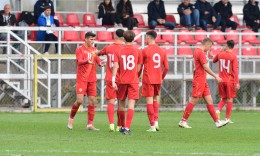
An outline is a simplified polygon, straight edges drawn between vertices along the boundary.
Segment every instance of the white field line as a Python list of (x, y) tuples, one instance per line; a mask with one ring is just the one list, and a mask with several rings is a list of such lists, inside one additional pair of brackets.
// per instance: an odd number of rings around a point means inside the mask
[[(65, 153), (90, 154), (88, 153), (97, 154), (135, 154), (139, 154), (129, 151), (108, 151), (100, 150), (102, 151), (93, 150), (81, 151), (59, 150), (1, 150), (0, 149), (1, 153), (6, 153), (4, 154), (15, 156), (20, 156), (24, 154), (17, 154), (20, 153), (29, 153), (27, 154), (40, 153), (52, 154), (59, 153)], [(222, 156), (239, 156), (242, 154), (234, 153), (213, 153), (195, 152), (157, 152), (153, 152), (152, 155), (199, 155)], [(260, 153), (256, 153), (252, 155), (255, 156), (260, 156)], [(149, 151), (148, 153), (150, 153)], [(141, 152), (140, 154), (142, 154)]]

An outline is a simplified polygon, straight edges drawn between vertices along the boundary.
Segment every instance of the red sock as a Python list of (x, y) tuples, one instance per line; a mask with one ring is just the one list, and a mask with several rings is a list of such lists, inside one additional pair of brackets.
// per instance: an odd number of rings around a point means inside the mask
[(233, 102), (227, 102), (226, 113), (226, 118), (229, 119), (230, 119), (231, 114), (232, 112)]
[(134, 110), (132, 109), (128, 109), (127, 117), (126, 122), (125, 128), (126, 128), (130, 129), (132, 121), (134, 114)]
[(125, 126), (125, 111), (123, 110), (118, 110), (117, 112), (118, 120), (118, 124), (116, 125), (123, 127)]
[(93, 105), (89, 105), (88, 108), (88, 125), (92, 124), (93, 120), (94, 120), (95, 112), (95, 106)]
[(150, 125), (153, 126), (154, 126), (154, 109), (153, 104), (149, 104), (145, 105), (147, 106), (147, 112), (148, 118), (150, 122)]
[(114, 105), (112, 103), (108, 103), (107, 108), (107, 113), (109, 121), (110, 124), (114, 124)]
[(223, 100), (221, 100), (218, 104), (218, 109), (220, 112), (223, 108), (226, 102)]
[(159, 111), (159, 105), (157, 100), (155, 100), (153, 101), (154, 115), (154, 121), (158, 121)]
[(72, 106), (70, 114), (70, 118), (73, 119), (74, 119), (75, 116), (79, 108), (79, 106), (78, 106), (74, 103)]
[(182, 121), (187, 121), (189, 117), (193, 110), (194, 106), (193, 104), (189, 102), (186, 107), (183, 115)]
[(207, 104), (207, 107), (208, 111), (215, 122), (218, 121), (218, 116), (217, 115), (213, 104)]

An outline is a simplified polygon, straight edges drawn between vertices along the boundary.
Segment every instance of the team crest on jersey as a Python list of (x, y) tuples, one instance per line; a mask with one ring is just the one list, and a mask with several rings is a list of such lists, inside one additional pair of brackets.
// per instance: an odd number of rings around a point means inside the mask
[(82, 92), (82, 88), (79, 88), (79, 92)]

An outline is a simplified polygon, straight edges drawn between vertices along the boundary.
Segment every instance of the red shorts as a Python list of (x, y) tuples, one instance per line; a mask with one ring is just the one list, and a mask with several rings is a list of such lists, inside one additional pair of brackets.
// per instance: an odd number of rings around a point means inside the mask
[(192, 87), (193, 85), (192, 92), (192, 97), (197, 97), (199, 98), (204, 97), (210, 95), (210, 90), (208, 84), (209, 83), (204, 83), (192, 82)]
[(142, 86), (142, 96), (149, 97), (158, 96), (160, 92), (161, 84), (147, 84), (143, 83)]
[(125, 100), (127, 96), (129, 100), (135, 100), (139, 99), (139, 84), (119, 84), (118, 87), (118, 94), (117, 96), (118, 100)]
[(77, 81), (76, 84), (76, 94), (86, 94), (88, 86), (88, 82), (86, 81)]
[(219, 94), (221, 98), (235, 98), (236, 96), (236, 85), (235, 83), (225, 82), (221, 82), (221, 84), (220, 82), (218, 86), (219, 90)]
[(115, 89), (114, 91), (114, 88), (112, 86), (112, 81), (106, 81), (106, 99), (113, 99), (117, 98), (117, 93)]
[(87, 93), (86, 91), (87, 96), (96, 96), (96, 82), (88, 82), (87, 89)]

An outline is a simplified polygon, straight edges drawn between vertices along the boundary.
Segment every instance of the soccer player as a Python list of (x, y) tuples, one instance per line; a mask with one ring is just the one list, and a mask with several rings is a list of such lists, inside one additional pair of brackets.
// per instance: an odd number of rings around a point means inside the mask
[(149, 118), (151, 128), (146, 131), (150, 132), (154, 132), (159, 131), (158, 119), (159, 109), (159, 102), (158, 104), (160, 90), (162, 82), (162, 81), (166, 75), (169, 67), (168, 66), (168, 61), (166, 53), (156, 44), (155, 45), (155, 40), (158, 34), (154, 31), (148, 31), (146, 34), (146, 41), (148, 46), (142, 51), (143, 62), (144, 66), (142, 84), (142, 96), (146, 97), (147, 110), (148, 120)]
[[(106, 99), (108, 100), (107, 111), (108, 118), (109, 122), (109, 131), (113, 132), (115, 131), (114, 120), (114, 108), (115, 100), (117, 97), (117, 93), (112, 86), (112, 72), (114, 61), (115, 53), (123, 47), (124, 39), (123, 35), (124, 31), (123, 29), (120, 29), (116, 30), (116, 38), (114, 43), (103, 48), (98, 54), (99, 55), (106, 55), (107, 57), (106, 78), (105, 76), (106, 84)], [(117, 114), (118, 118), (117, 130), (118, 132), (121, 127), (124, 127), (125, 115), (125, 111), (123, 105), (124, 104), (119, 103), (118, 106)], [(118, 81), (118, 75), (117, 73), (115, 82), (117, 83)]]
[[(132, 121), (134, 115), (134, 111), (135, 101), (140, 98), (139, 97), (139, 79), (138, 79), (140, 72), (142, 61), (142, 55), (141, 51), (140, 51), (132, 45), (135, 35), (132, 31), (128, 30), (129, 31), (125, 31), (123, 35), (125, 40), (125, 46), (118, 51), (115, 56), (114, 61), (114, 65), (112, 73), (112, 85), (115, 90), (118, 90), (118, 94), (117, 97), (120, 103), (125, 103), (126, 97), (128, 97), (128, 109), (126, 121), (125, 126), (120, 129), (121, 134), (129, 135), (131, 134), (130, 129)], [(118, 69), (119, 71), (118, 85), (117, 87), (116, 80), (116, 74)]]
[(96, 36), (95, 34), (91, 32), (87, 32), (85, 35), (85, 43), (77, 48), (76, 51), (77, 68), (76, 85), (76, 93), (77, 95), (75, 103), (73, 103), (70, 114), (67, 127), (70, 129), (73, 129), (73, 121), (74, 117), (76, 114), (80, 105), (83, 103), (84, 95), (86, 94), (88, 86), (87, 87), (89, 78), (93, 65), (94, 57), (96, 49), (97, 48), (93, 47), (94, 40)]
[(215, 110), (207, 81), (206, 82), (206, 77), (207, 73), (214, 77), (219, 83), (223, 80), (211, 70), (208, 65), (208, 61), (206, 57), (206, 53), (210, 50), (213, 43), (209, 38), (205, 38), (202, 42), (202, 46), (198, 48), (196, 48), (193, 55), (195, 68), (194, 71), (193, 79), (192, 84), (193, 88), (192, 89), (192, 95), (191, 99), (187, 105), (184, 112), (182, 120), (179, 123), (179, 127), (186, 128), (193, 128), (188, 125), (186, 121), (187, 121), (195, 105), (198, 103), (199, 99), (203, 97), (206, 103), (207, 103), (207, 107), (208, 111), (215, 122), (217, 128), (219, 128), (227, 124), (229, 122), (224, 122), (220, 121), (215, 111)]
[(228, 40), (226, 44), (226, 48), (215, 56), (213, 60), (213, 64), (214, 63), (218, 62), (219, 68), (219, 75), (221, 79), (222, 77), (222, 82), (218, 84), (219, 92), (219, 94), (222, 99), (218, 104), (218, 108), (216, 112), (219, 115), (222, 109), (227, 102), (226, 109), (226, 121), (230, 122), (231, 123), (230, 117), (232, 112), (233, 98), (237, 97), (236, 96), (236, 89), (240, 89), (239, 79), (238, 74), (238, 62), (237, 57), (233, 52), (234, 44), (235, 44), (233, 40)]

